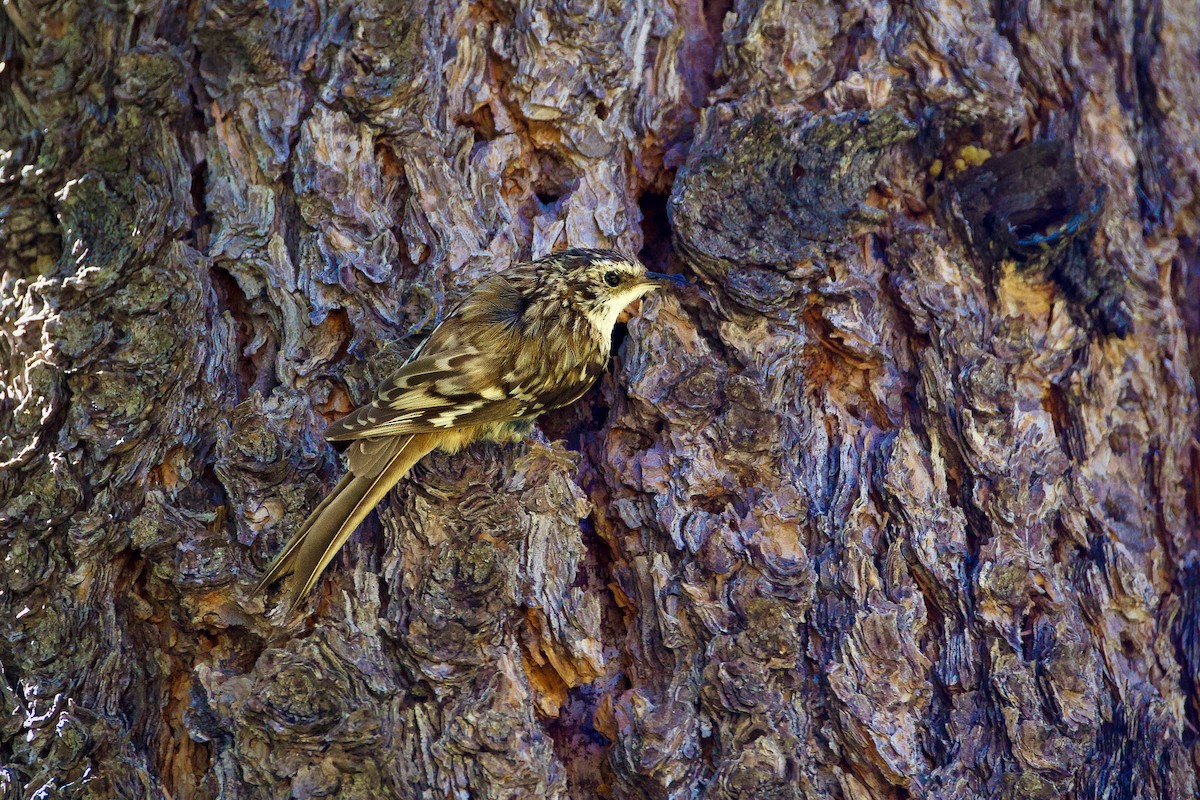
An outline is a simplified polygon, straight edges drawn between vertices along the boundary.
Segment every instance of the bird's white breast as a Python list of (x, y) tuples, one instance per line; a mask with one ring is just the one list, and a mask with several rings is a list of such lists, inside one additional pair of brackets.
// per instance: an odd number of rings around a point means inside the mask
[(642, 285), (631, 288), (607, 300), (602, 305), (588, 309), (585, 314), (606, 351), (619, 315), (630, 304), (654, 287)]

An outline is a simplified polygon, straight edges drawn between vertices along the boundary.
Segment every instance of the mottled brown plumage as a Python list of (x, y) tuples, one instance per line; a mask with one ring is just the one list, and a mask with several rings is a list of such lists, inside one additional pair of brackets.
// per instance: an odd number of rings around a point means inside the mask
[(612, 329), (621, 310), (645, 292), (678, 278), (649, 272), (636, 260), (609, 250), (567, 250), (533, 262), (519, 264), (480, 283), (416, 349), (406, 364), (379, 388), (374, 400), (331, 426), (325, 436), (334, 441), (350, 440), (347, 473), (282, 550), (259, 583), (259, 589), (286, 575), (291, 575), (286, 591), (294, 605), (315, 585), (325, 567), (369, 512), (420, 458), (435, 449), (453, 452), (478, 439), (509, 441), (523, 437), (534, 417), (577, 400), (596, 380), (609, 358)]

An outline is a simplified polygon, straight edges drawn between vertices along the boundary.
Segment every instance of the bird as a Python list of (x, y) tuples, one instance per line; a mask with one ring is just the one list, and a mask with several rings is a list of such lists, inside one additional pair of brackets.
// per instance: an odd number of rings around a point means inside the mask
[(416, 348), (404, 365), (381, 384), (370, 402), (329, 426), (324, 437), (331, 442), (349, 442), (346, 473), (281, 550), (257, 584), (256, 594), (286, 576), (284, 595), (294, 611), (359, 524), (420, 459), (435, 449), (453, 453), (478, 440), (509, 442), (522, 440), (539, 414), (568, 405), (581, 397), (603, 372), (609, 360), (613, 330), (621, 312), (635, 300), (655, 288), (688, 284), (682, 276), (651, 272), (637, 259), (609, 249), (567, 249), (493, 273), (471, 290)]

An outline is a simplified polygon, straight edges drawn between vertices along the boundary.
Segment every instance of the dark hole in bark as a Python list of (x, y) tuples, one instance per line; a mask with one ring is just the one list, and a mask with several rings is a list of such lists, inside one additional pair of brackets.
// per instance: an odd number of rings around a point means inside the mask
[(1037, 635), (1037, 625), (1043, 616), (1043, 612), (1038, 607), (1033, 606), (1023, 620), (1020, 633), (1023, 659), (1027, 662), (1036, 660), (1038, 656)]
[(497, 135), (497, 128), (493, 112), (489, 105), (482, 105), (471, 114), (462, 118), (460, 122), (470, 128), (477, 141), (489, 142), (495, 139)]
[(667, 272), (674, 255), (671, 239), (671, 230), (667, 210), (668, 194), (653, 192), (645, 192), (639, 199), (639, 206), (642, 216), (642, 248), (638, 255), (641, 261), (650, 269), (654, 271)]

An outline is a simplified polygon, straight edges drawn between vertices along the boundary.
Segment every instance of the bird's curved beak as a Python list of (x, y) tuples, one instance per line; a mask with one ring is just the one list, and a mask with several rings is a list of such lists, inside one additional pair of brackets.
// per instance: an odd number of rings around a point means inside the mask
[(683, 276), (647, 271), (644, 281), (656, 287), (664, 287), (669, 285), (673, 285), (679, 287), (687, 286), (688, 282)]

